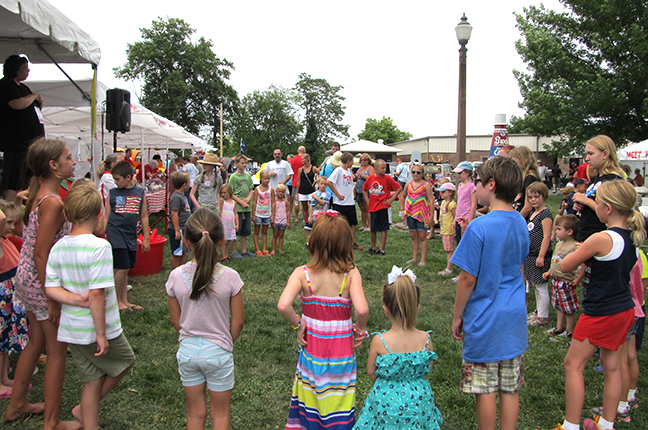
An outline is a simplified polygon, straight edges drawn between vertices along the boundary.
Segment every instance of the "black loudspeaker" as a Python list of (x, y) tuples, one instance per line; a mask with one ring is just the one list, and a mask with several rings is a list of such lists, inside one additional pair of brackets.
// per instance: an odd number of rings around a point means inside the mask
[(131, 120), (130, 99), (130, 92), (126, 90), (115, 88), (117, 89), (110, 89), (106, 91), (106, 129), (110, 131), (115, 131), (124, 133), (130, 131)]

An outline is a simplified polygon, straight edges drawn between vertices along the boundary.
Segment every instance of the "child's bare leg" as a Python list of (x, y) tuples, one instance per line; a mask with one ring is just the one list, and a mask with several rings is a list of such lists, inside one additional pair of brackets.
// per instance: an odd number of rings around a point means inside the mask
[(381, 232), (381, 237), (380, 250), (384, 252), (386, 247), (387, 236), (387, 232), (386, 230)]
[(221, 392), (210, 391), (209, 390), (210, 398), (210, 415), (212, 423), (212, 429), (225, 430), (230, 430), (230, 406), (232, 390)]
[(452, 265), (451, 261), (450, 261), (454, 251), (448, 251), (446, 252), (447, 256), (447, 265), (446, 270), (452, 270)]
[(603, 405), (603, 418), (613, 423), (616, 418), (617, 406), (621, 397), (622, 385), (621, 363), (622, 353), (621, 348), (615, 352), (604, 348), (600, 348), (601, 364), (603, 368), (604, 378)]
[(48, 320), (40, 322), (42, 327), (45, 339), (47, 354), (47, 360), (45, 368), (44, 389), (45, 406), (44, 413), (44, 423), (43, 430), (76, 429), (81, 429), (81, 423), (77, 421), (60, 422), (60, 409), (65, 373), (67, 347), (67, 343), (57, 342), (57, 336), (58, 326)]
[(262, 250), (265, 252), (267, 250), (268, 234), (268, 227), (267, 225), (263, 225), (262, 228)]
[(630, 374), (628, 356), (628, 350), (629, 344), (632, 340), (627, 340), (619, 349), (621, 352), (620, 368), (621, 368), (622, 381), (621, 396), (619, 397), (619, 401), (627, 402), (627, 395), (630, 388)]
[(308, 212), (309, 202), (307, 201), (302, 201), (301, 204), (302, 208), (303, 222), (306, 223), (308, 219)]
[(276, 251), (276, 246), (280, 229), (276, 228), (273, 228), (272, 245), (271, 253), (274, 254)]
[(81, 421), (85, 430), (94, 430), (99, 428), (98, 423), (99, 405), (101, 397), (101, 390), (105, 377), (105, 376), (85, 384), (82, 392), (80, 406), (80, 411), (82, 411)]
[[(585, 339), (583, 342), (573, 339), (564, 361), (565, 375), (566, 415), (567, 422), (578, 424), (580, 420), (585, 393), (583, 372), (587, 363), (596, 349), (596, 346), (590, 344), (589, 339)], [(614, 405), (614, 410), (616, 414), (616, 405)]]
[(44, 403), (33, 404), (29, 404), (27, 400), (28, 388), (30, 382), (39, 357), (45, 346), (45, 340), (41, 324), (32, 312), (28, 311), (27, 313), (30, 324), (30, 340), (23, 350), (18, 360), (14, 376), (14, 384), (10, 402), (3, 418), (7, 421), (13, 421), (24, 415), (44, 413)]
[[(640, 371), (637, 355), (636, 346), (636, 337), (637, 336), (633, 335), (628, 346), (628, 353), (629, 373), (630, 377), (629, 384), (629, 389), (636, 389), (639, 377)], [(624, 396), (627, 400), (632, 400), (627, 398), (628, 392), (622, 394), (622, 400)]]
[(305, 243), (308, 244), (309, 242), (310, 237), (311, 233), (311, 230), (305, 229), (304, 228), (305, 236)]
[(376, 248), (377, 232), (373, 232), (372, 230), (371, 235), (371, 249), (373, 249), (375, 250)]
[[(120, 374), (116, 377), (112, 377), (105, 375), (96, 381), (102, 380), (100, 391), (99, 402), (104, 399), (107, 394), (112, 391), (112, 390), (129, 370), (132, 368), (132, 364)], [(72, 415), (83, 423), (84, 429), (87, 428), (86, 422), (82, 412), (86, 409), (82, 409), (83, 397), (83, 393), (82, 395), (81, 404), (77, 405), (72, 411)], [(85, 386), (84, 391), (85, 393)]]
[(246, 236), (241, 236), (241, 255), (245, 254), (247, 252), (246, 241)]
[(186, 253), (179, 257), (179, 265), (183, 265), (187, 263), (188, 259), (188, 253), (187, 255)]
[(410, 230), (410, 235), (412, 243), (412, 252), (413, 258), (412, 256), (412, 261), (416, 261), (418, 259), (419, 245), (418, 235), (417, 231)]
[(1, 375), (0, 384), (0, 393), (3, 393), (13, 386), (13, 381), (9, 379), (8, 373), (9, 367), (9, 358), (7, 353), (0, 353), (0, 371)]
[(260, 252), (259, 241), (260, 225), (255, 225), (254, 228), (253, 236), (253, 240), (256, 250), (256, 252)]
[(427, 231), (423, 230), (421, 231), (417, 231), (418, 237), (418, 241), (420, 244), (421, 254), (421, 258), (420, 263), (425, 263), (426, 261), (428, 249), (428, 244), (426, 236), (426, 232)]
[[(170, 257), (170, 262), (172, 270), (180, 266), (180, 257), (172, 255)], [(121, 307), (120, 309), (122, 309)]]
[(571, 334), (573, 334), (574, 328), (575, 330), (576, 320), (576, 314), (575, 312), (571, 314), (566, 314), (566, 330)]
[(186, 401), (187, 415), (187, 430), (204, 430), (207, 413), (206, 394), (205, 392), (206, 382), (199, 385), (188, 387), (184, 387)]
[(476, 412), (478, 423), (478, 430), (495, 430), (496, 426), (497, 411), (496, 398), (496, 393), (491, 393), (487, 394), (476, 394)]
[[(566, 317), (565, 313), (559, 310), (557, 310), (557, 314), (556, 331), (562, 331), (566, 329), (565, 321)], [(571, 330), (570, 333), (572, 333)]]
[(501, 391), (499, 392), (500, 404), (499, 408), (500, 414), (500, 430), (516, 430), (519, 411), (519, 393), (506, 393)]
[[(116, 295), (118, 302), (119, 310), (125, 309), (129, 307), (127, 302), (127, 291), (128, 269), (115, 269), (114, 272), (115, 285)], [(173, 265), (173, 256), (171, 259)]]
[(279, 229), (279, 235), (278, 233), (279, 239), (278, 237), (279, 247), (279, 252), (282, 253), (283, 251), (284, 236), (285, 230), (281, 229)]

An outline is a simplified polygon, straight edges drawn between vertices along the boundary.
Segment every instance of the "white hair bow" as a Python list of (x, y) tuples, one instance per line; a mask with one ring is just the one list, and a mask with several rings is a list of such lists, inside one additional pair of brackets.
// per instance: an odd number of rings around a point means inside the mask
[(402, 269), (394, 265), (391, 271), (388, 275), (388, 284), (391, 284), (395, 282), (398, 276), (409, 276), (412, 280), (414, 283), (416, 280), (416, 276), (412, 271), (411, 269), (407, 269), (404, 273)]

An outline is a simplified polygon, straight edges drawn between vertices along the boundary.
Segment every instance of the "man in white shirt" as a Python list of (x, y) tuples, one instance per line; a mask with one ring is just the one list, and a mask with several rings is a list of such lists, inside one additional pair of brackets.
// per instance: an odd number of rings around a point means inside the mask
[[(188, 174), (190, 179), (190, 185), (189, 190), (193, 185), (194, 181), (196, 177), (199, 173), (198, 169), (192, 163), (190, 157), (184, 155), (182, 158), (183, 163), (183, 167), (182, 172)], [(190, 190), (185, 193), (190, 205), (190, 209), (193, 214), (194, 211), (194, 206), (192, 201), (190, 197)]]
[(278, 148), (273, 151), (274, 160), (269, 162), (265, 165), (264, 170), (269, 171), (270, 177), (270, 188), (276, 189), (279, 184), (286, 184), (291, 178), (294, 173), (289, 162), (282, 160), (282, 151)]
[(354, 241), (354, 249), (361, 250), (363, 249), (355, 243), (355, 235), (357, 224), (357, 220), (354, 196), (354, 176), (351, 169), (353, 162), (353, 154), (346, 152), (337, 157), (338, 153), (336, 153), (331, 161), (332, 166), (336, 164), (339, 157), (341, 165), (335, 169), (327, 180), (327, 184), (333, 195), (333, 209), (337, 211), (345, 217), (351, 228)]

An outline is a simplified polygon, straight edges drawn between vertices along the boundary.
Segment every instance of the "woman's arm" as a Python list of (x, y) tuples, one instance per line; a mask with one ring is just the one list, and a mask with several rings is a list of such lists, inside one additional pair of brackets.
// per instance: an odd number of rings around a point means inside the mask
[(8, 105), (14, 110), (23, 110), (31, 106), (35, 100), (39, 100), (39, 104), (42, 109), (42, 99), (40, 95), (36, 93), (33, 93), (10, 101), (9, 100)]
[(300, 169), (299, 167), (297, 174), (297, 178), (296, 183), (293, 179), (293, 183), (296, 188), (298, 194), (298, 192), (301, 180), (301, 174), (303, 170), (303, 167), (301, 167)]
[(230, 302), (231, 321), (230, 326), (230, 331), (232, 338), (232, 342), (236, 341), (242, 331), (244, 324), (244, 307), (243, 303), (242, 294), (240, 290), (235, 296), (231, 297)]
[(550, 248), (551, 241), (552, 227), (552, 218), (546, 218), (542, 220), (543, 238), (538, 256), (536, 262), (536, 267), (544, 267), (544, 261), (547, 253)]

